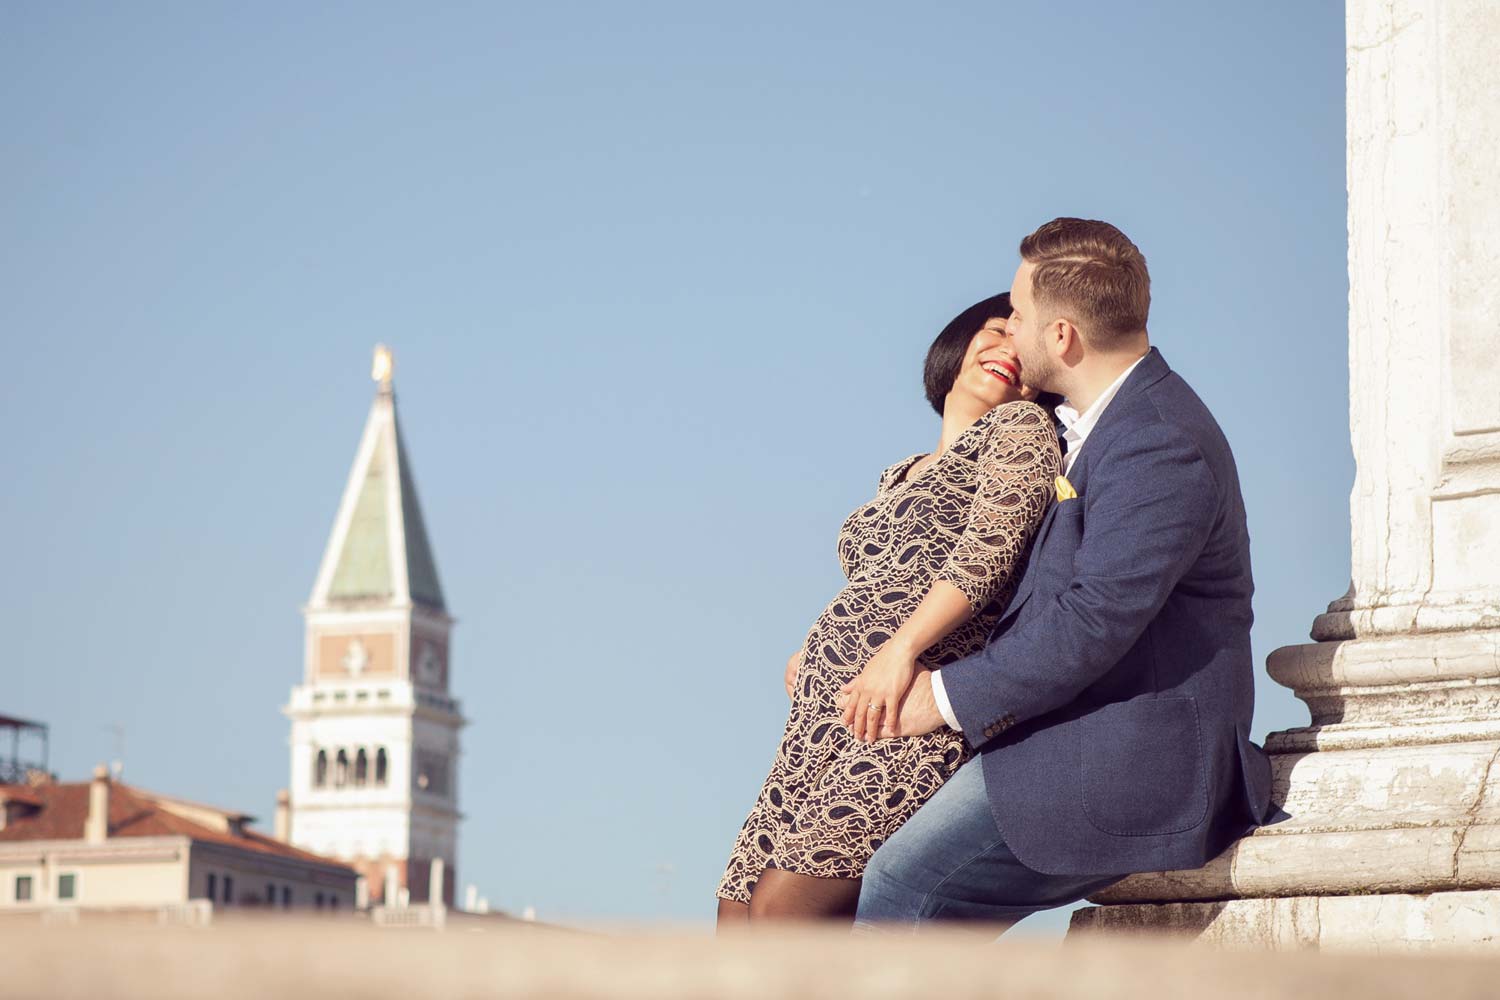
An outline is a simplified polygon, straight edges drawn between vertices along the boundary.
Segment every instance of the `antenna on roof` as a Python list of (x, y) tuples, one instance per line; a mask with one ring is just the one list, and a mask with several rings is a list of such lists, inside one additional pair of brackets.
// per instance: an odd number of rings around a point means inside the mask
[(123, 724), (113, 723), (102, 727), (112, 732), (115, 743), (115, 756), (110, 765), (110, 772), (113, 779), (118, 782), (123, 774), (125, 751), (125, 738), (126, 732)]

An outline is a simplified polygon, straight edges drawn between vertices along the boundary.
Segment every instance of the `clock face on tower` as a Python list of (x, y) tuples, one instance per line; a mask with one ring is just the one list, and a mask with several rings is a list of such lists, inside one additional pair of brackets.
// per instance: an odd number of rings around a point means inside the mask
[(420, 645), (418, 651), (415, 674), (418, 681), (431, 686), (440, 686), (442, 681), (442, 661), (441, 656), (434, 644), (424, 641)]

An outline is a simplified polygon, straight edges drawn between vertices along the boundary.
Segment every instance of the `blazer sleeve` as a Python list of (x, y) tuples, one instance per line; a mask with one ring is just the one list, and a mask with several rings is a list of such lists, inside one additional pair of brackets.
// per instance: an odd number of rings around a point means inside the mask
[(1178, 429), (1158, 421), (1126, 435), (1095, 461), (1082, 498), (1067, 503), (1084, 503), (1082, 535), (1074, 554), (1071, 580), (1039, 614), (1033, 614), (977, 652), (940, 669), (952, 709), (969, 741), (978, 747), (1016, 724), (1066, 705), (1113, 667), (1133, 646), (1202, 551), (1215, 522), (1219, 505), (1217, 487), (1211, 469), (1194, 442)]
[(976, 490), (964, 532), (935, 578), (951, 583), (965, 595), (974, 614), (982, 610), (1010, 583), (1018, 562), (1032, 538), (1052, 496), (1060, 462), (1055, 429), (1045, 410), (1028, 403), (1008, 406), (1006, 412), (996, 414), (994, 425), (988, 430), (977, 459)]

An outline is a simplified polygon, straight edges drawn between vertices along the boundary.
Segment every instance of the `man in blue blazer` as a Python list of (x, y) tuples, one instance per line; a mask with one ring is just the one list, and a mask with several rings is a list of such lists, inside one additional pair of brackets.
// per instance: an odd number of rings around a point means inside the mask
[(1117, 228), (1096, 220), (1056, 219), (1025, 238), (1011, 293), (1011, 325), (1025, 383), (1061, 395), (1065, 476), (1058, 480), (1058, 499), (1041, 524), (1016, 594), (983, 651), (917, 677), (888, 736), (913, 735), (951, 724), (980, 751), (874, 855), (864, 875), (858, 913), (860, 924), (979, 920), (1009, 924), (1039, 910), (1071, 903), (1133, 872), (1200, 867), (1265, 819), (1272, 777), (1267, 756), (1249, 737), (1253, 705), (1252, 582), (1245, 512), (1231, 450), (1212, 414), (1148, 341), (1149, 275), (1140, 250)]

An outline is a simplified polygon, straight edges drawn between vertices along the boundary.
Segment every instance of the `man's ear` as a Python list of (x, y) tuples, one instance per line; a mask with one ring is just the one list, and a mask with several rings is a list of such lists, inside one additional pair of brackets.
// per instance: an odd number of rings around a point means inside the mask
[(1070, 321), (1063, 317), (1059, 317), (1053, 321), (1048, 331), (1049, 339), (1054, 346), (1056, 357), (1061, 358), (1067, 358), (1082, 347), (1082, 340), (1078, 330)]

